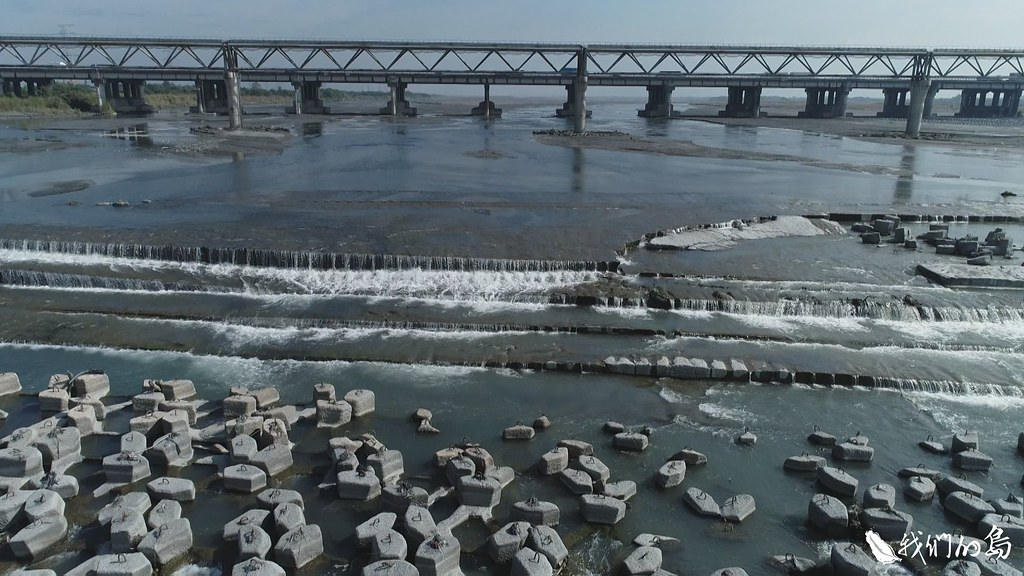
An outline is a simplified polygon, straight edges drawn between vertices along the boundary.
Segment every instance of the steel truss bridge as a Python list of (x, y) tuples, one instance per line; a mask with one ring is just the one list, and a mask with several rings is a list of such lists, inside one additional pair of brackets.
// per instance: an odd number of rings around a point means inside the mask
[(589, 86), (696, 86), (721, 87), (754, 84), (765, 87), (818, 87), (842, 84), (851, 88), (880, 88), (906, 86), (914, 78), (927, 78), (943, 90), (1024, 85), (1024, 50), (970, 49), (908, 49), (904, 48), (598, 44), (540, 44), (512, 43), (297, 41), (13, 36), (0, 37), (0, 78), (97, 79), (106, 77), (179, 81), (222, 78), (226, 71), (234, 71), (245, 81), (282, 82), (313, 80), (329, 83), (377, 83), (400, 82), (434, 84), (572, 85), (573, 77), (586, 75)]

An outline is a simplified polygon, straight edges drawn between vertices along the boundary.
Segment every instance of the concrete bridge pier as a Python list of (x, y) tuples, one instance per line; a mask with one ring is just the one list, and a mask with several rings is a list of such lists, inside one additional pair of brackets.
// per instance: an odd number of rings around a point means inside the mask
[(998, 117), (1014, 117), (1020, 114), (1020, 102), (1022, 93), (1020, 89), (995, 90), (983, 89), (967, 89), (962, 91), (960, 109), (954, 116), (961, 117), (981, 118)]
[(53, 85), (53, 80), (47, 79), (4, 79), (2, 85), (2, 94), (6, 96), (24, 97), (27, 96), (38, 96), (47, 94), (49, 89)]
[(411, 107), (406, 97), (406, 91), (408, 84), (404, 82), (397, 81), (395, 82), (389, 82), (389, 86), (391, 94), (391, 98), (385, 107), (380, 109), (380, 114), (394, 116), (417, 116), (417, 108)]
[(132, 79), (128, 80), (113, 78), (109, 79), (97, 79), (93, 81), (96, 86), (100, 110), (109, 107), (116, 115), (144, 115), (153, 113), (156, 109), (145, 102), (145, 81)]
[(934, 101), (939, 90), (939, 86), (937, 83), (933, 83), (929, 89), (925, 98), (923, 114), (923, 117), (927, 118), (935, 115), (933, 111)]
[(892, 118), (905, 118), (909, 116), (910, 103), (908, 97), (910, 90), (905, 88), (883, 88), (884, 102), (882, 111), (876, 114), (877, 117)]
[(728, 100), (725, 110), (719, 111), (718, 117), (745, 118), (758, 117), (760, 113), (760, 99), (762, 90), (761, 86), (732, 86), (728, 88)]
[(321, 93), (322, 82), (318, 81), (309, 81), (293, 80), (292, 85), (294, 89), (294, 101), (291, 107), (286, 110), (286, 113), (293, 114), (330, 114), (329, 108), (324, 105)]
[(817, 118), (844, 118), (846, 114), (848, 96), (851, 89), (847, 86), (837, 88), (805, 88), (806, 98), (805, 110), (798, 112), (798, 117)]
[(223, 80), (196, 80), (195, 84), (196, 96), (196, 105), (189, 108), (191, 113), (202, 114), (209, 114), (228, 115), (227, 83)]
[(229, 130), (240, 130), (242, 127), (242, 108), (240, 88), (240, 80), (236, 71), (228, 71), (225, 75), (225, 82), (227, 90), (229, 125)]
[[(559, 108), (555, 112), (556, 117), (563, 118), (573, 118), (575, 123), (575, 119), (577, 115), (577, 110), (580, 109), (580, 99), (577, 95), (577, 80), (572, 83), (565, 85), (567, 95), (565, 103)], [(583, 98), (582, 106), (582, 110), (585, 110), (585, 118), (592, 118), (592, 110), (586, 110), (585, 103), (585, 98)]]
[(905, 135), (910, 138), (918, 138), (920, 131), (926, 99), (931, 87), (931, 80), (927, 77), (922, 79), (917, 79), (912, 82), (911, 97)]
[(652, 86), (647, 86), (648, 100), (644, 109), (638, 111), (638, 116), (648, 118), (665, 118), (680, 117), (682, 113), (674, 112), (671, 100), (672, 94), (674, 90), (674, 86), (666, 85), (656, 85)]
[(482, 116), (486, 118), (493, 117), (500, 117), (502, 113), (502, 109), (496, 108), (490, 97), (490, 84), (484, 84), (484, 100), (471, 110), (470, 114), (473, 116)]

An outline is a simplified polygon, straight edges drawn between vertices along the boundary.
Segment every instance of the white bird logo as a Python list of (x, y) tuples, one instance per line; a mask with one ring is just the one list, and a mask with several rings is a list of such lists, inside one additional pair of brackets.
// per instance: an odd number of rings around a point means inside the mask
[(884, 564), (891, 564), (899, 562), (900, 558), (896, 554), (892, 547), (887, 543), (873, 530), (869, 530), (864, 534), (872, 554), (879, 563)]

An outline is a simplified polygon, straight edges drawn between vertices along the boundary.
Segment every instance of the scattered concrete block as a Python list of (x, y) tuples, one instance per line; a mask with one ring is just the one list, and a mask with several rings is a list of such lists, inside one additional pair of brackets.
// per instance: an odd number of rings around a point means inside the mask
[(240, 532), (237, 540), (238, 548), (238, 556), (240, 560), (246, 560), (250, 558), (255, 558), (264, 559), (274, 545), (271, 536), (259, 526), (251, 526)]
[(784, 469), (800, 472), (810, 472), (827, 465), (826, 459), (820, 456), (804, 453), (798, 456), (788, 457), (784, 463)]
[(667, 488), (676, 486), (682, 483), (685, 477), (686, 471), (686, 463), (680, 460), (670, 460), (661, 466), (657, 472), (655, 478), (656, 485), (660, 488)]
[(994, 534), (993, 529), (999, 529), (1008, 540), (1012, 546), (1017, 547), (1024, 546), (1024, 519), (1019, 516), (1014, 517), (1008, 514), (992, 513), (994, 514), (987, 514), (978, 522), (978, 534)]
[(511, 576), (552, 576), (554, 571), (547, 557), (535, 550), (525, 548), (517, 551), (513, 558), (510, 572)]
[(323, 400), (324, 401), (332, 401), (336, 399), (336, 390), (334, 385), (329, 383), (318, 383), (314, 385), (313, 392), (314, 393), (313, 398), (314, 402)]
[(555, 529), (547, 525), (538, 525), (530, 527), (528, 541), (528, 546), (544, 555), (548, 560), (551, 566), (555, 568), (561, 567), (568, 557), (569, 553), (562, 540)]
[(260, 433), (260, 437), (258, 444), (263, 446), (276, 445), (280, 445), (289, 449), (290, 443), (288, 433), (288, 426), (284, 421), (276, 418), (265, 418)]
[(846, 532), (849, 526), (849, 512), (847, 506), (837, 498), (819, 492), (813, 496), (808, 506), (808, 523), (815, 528), (829, 535), (840, 535)]
[(833, 447), (832, 452), (832, 458), (838, 460), (866, 462), (870, 462), (873, 458), (874, 450), (871, 446), (857, 444), (850, 442), (844, 442)]
[(41, 412), (61, 412), (66, 411), (69, 407), (70, 395), (67, 390), (50, 388), (40, 392), (38, 396), (39, 405)]
[(846, 497), (851, 497), (855, 495), (859, 484), (858, 480), (851, 475), (840, 469), (828, 466), (817, 469), (817, 480), (822, 486), (831, 492), (839, 496)]
[(146, 436), (144, 434), (137, 432), (131, 431), (121, 436), (120, 447), (121, 452), (130, 452), (138, 454), (142, 454), (147, 449), (148, 445)]
[(509, 518), (513, 521), (524, 521), (534, 525), (557, 526), (560, 521), (560, 510), (556, 505), (550, 502), (540, 501), (535, 498), (530, 498), (524, 501), (516, 502), (512, 507)]
[(270, 477), (275, 476), (285, 471), (293, 465), (293, 460), (291, 450), (287, 447), (277, 444), (273, 444), (259, 451), (251, 458), (250, 463), (262, 469)]
[(583, 456), (589, 456), (594, 455), (593, 446), (589, 443), (581, 440), (569, 439), (559, 440), (557, 444), (558, 447), (566, 448), (570, 459), (577, 459)]
[(534, 438), (536, 431), (533, 427), (520, 424), (519, 424), (505, 428), (502, 435), (502, 440), (530, 440)]
[(260, 507), (269, 510), (273, 510), (278, 505), (284, 503), (290, 503), (295, 505), (304, 511), (304, 504), (302, 496), (298, 491), (286, 489), (272, 488), (260, 492), (257, 496), (257, 502)]
[(17, 374), (12, 372), (0, 372), (0, 397), (19, 393), (23, 389), (19, 378)]
[(529, 534), (530, 525), (526, 522), (509, 522), (497, 531), (491, 534), (487, 544), (487, 549), (490, 556), (497, 564), (508, 563), (525, 544)]
[(362, 576), (419, 576), (419, 572), (414, 565), (404, 560), (379, 560), (365, 566), (361, 572)]
[(134, 412), (141, 413), (147, 413), (157, 411), (161, 402), (167, 399), (161, 392), (148, 392), (135, 395), (132, 400), (132, 407)]
[(183, 379), (160, 381), (160, 390), (168, 401), (175, 401), (188, 400), (194, 398), (197, 394), (194, 384), (191, 380)]
[(873, 573), (877, 565), (876, 561), (859, 547), (852, 543), (838, 543), (833, 545), (830, 556), (830, 564), (836, 576), (867, 576)]
[(257, 399), (248, 395), (234, 395), (224, 399), (222, 405), (225, 416), (229, 418), (236, 418), (242, 416), (251, 416), (257, 411)]
[(458, 481), (461, 477), (474, 475), (477, 471), (475, 463), (463, 454), (449, 459), (445, 465), (446, 477), (452, 485), (457, 485)]
[(640, 452), (646, 450), (649, 445), (649, 438), (645, 435), (637, 433), (624, 433), (616, 434), (613, 438), (613, 446), (619, 450)]
[(721, 512), (720, 507), (712, 496), (706, 492), (696, 487), (690, 487), (685, 492), (683, 498), (684, 502), (699, 515), (710, 517), (721, 517)]
[(70, 426), (78, 430), (81, 436), (88, 436), (101, 430), (99, 423), (94, 410), (91, 405), (81, 405), (70, 408), (66, 415)]
[(267, 486), (267, 475), (264, 470), (251, 464), (237, 464), (225, 468), (223, 472), (223, 482), (226, 490), (247, 493), (252, 493), (261, 490)]
[(356, 470), (360, 465), (357, 457), (355, 453), (344, 450), (336, 449), (338, 451), (335, 457), (335, 471), (338, 472), (348, 470)]
[(56, 474), (51, 472), (41, 477), (35, 477), (29, 480), (28, 485), (34, 489), (45, 489), (50, 490), (58, 494), (64, 500), (77, 496), (80, 488), (77, 478), (73, 476), (65, 474)]
[(188, 465), (194, 455), (190, 437), (185, 434), (173, 432), (158, 438), (150, 448), (146, 450), (145, 455), (151, 462), (157, 465), (169, 467), (182, 467)]
[(274, 549), (274, 557), (280, 565), (288, 569), (297, 569), (301, 568), (321, 555), (324, 550), (322, 534), (318, 525), (305, 525), (296, 528), (281, 536)]
[(381, 490), (380, 481), (372, 469), (343, 470), (336, 475), (338, 498), (366, 501), (379, 497)]
[(375, 535), (372, 542), (372, 558), (376, 560), (404, 560), (408, 555), (408, 546), (404, 537), (399, 533), (391, 528)]
[(993, 463), (993, 459), (989, 456), (975, 449), (969, 449), (971, 448), (954, 453), (952, 459), (954, 466), (962, 470), (975, 471), (988, 471), (991, 467)]
[(754, 497), (747, 494), (739, 494), (728, 499), (721, 505), (720, 509), (722, 518), (727, 521), (732, 522), (742, 522), (752, 514), (756, 508)]
[(580, 495), (593, 493), (593, 480), (590, 475), (582, 471), (574, 469), (566, 469), (561, 472), (559, 476), (562, 482), (573, 494)]
[(604, 485), (603, 494), (608, 497), (626, 501), (636, 495), (637, 489), (636, 483), (630, 480), (624, 480), (616, 482), (609, 482)]
[(371, 546), (375, 537), (380, 534), (393, 528), (397, 520), (397, 515), (389, 512), (384, 512), (376, 515), (357, 526), (355, 532), (357, 542), (358, 546), (365, 548)]
[(8, 544), (15, 557), (21, 559), (37, 558), (54, 545), (63, 540), (68, 530), (67, 520), (62, 516), (46, 516), (30, 523), (15, 534), (9, 539)]
[(413, 544), (417, 545), (437, 533), (437, 526), (426, 506), (412, 505), (405, 511), (403, 518), (406, 535)]
[(110, 523), (112, 518), (127, 511), (132, 510), (144, 512), (149, 510), (151, 506), (151, 500), (148, 494), (144, 492), (130, 492), (117, 497), (114, 501), (100, 509), (98, 516), (98, 520), (101, 525), (106, 525)]
[(240, 532), (251, 526), (256, 526), (265, 527), (268, 522), (271, 515), (271, 511), (260, 509), (254, 509), (245, 512), (224, 525), (223, 530), (223, 539), (228, 542), (232, 542), (238, 539)]
[(386, 484), (397, 481), (404, 472), (404, 460), (401, 452), (397, 450), (385, 450), (371, 455), (366, 458), (367, 465), (372, 468), (381, 482)]
[(599, 459), (593, 456), (587, 456), (579, 459), (578, 463), (579, 469), (587, 474), (596, 482), (606, 482), (610, 477), (610, 469)]
[(187, 502), (195, 500), (196, 494), (196, 488), (194, 483), (190, 480), (183, 478), (162, 477), (153, 480), (147, 484), (147, 489), (153, 498), (160, 500), (171, 500), (181, 502)]
[(472, 476), (462, 476), (456, 485), (457, 493), (460, 503), (467, 506), (486, 507), (493, 507), (499, 503), (501, 495), (501, 485), (496, 479), (480, 474), (476, 474)]
[(981, 521), (985, 515), (994, 513), (995, 511), (991, 504), (974, 495), (964, 492), (954, 492), (946, 497), (943, 501), (943, 507), (949, 512), (972, 524), (976, 524)]
[(626, 508), (626, 503), (616, 498), (611, 498), (598, 494), (585, 494), (580, 497), (580, 511), (585, 521), (598, 524), (613, 525), (621, 521), (625, 514)]
[(249, 395), (256, 400), (257, 408), (261, 410), (271, 407), (280, 401), (280, 395), (277, 389), (272, 387), (266, 387), (250, 391)]
[(149, 477), (151, 473), (149, 461), (140, 454), (135, 452), (122, 452), (109, 455), (103, 458), (102, 463), (103, 469), (107, 482), (111, 483), (124, 484), (132, 483)]
[(150, 532), (139, 542), (137, 549), (154, 565), (163, 566), (187, 553), (192, 549), (193, 537), (191, 526), (188, 519), (181, 518), (171, 521)]
[(415, 555), (415, 565), (422, 576), (455, 576), (461, 573), (459, 563), (461, 548), (459, 541), (449, 533), (442, 534), (436, 534), (419, 545)]
[(32, 492), (24, 504), (24, 512), (29, 522), (33, 522), (42, 518), (50, 516), (63, 516), (65, 509), (65, 502), (58, 494), (50, 490), (45, 489), (41, 489)]
[(398, 483), (386, 485), (382, 490), (381, 498), (383, 508), (387, 511), (403, 514), (410, 505), (414, 505), (427, 506), (429, 499), (429, 495), (425, 489), (413, 486), (405, 482), (398, 482)]
[(179, 501), (171, 500), (162, 500), (157, 503), (150, 510), (146, 522), (148, 529), (152, 530), (173, 520), (180, 518), (182, 513), (182, 507)]
[(71, 384), (74, 390), (74, 395), (80, 397), (87, 397), (95, 399), (99, 399), (104, 397), (110, 393), (110, 386), (109, 377), (104, 373), (96, 371), (80, 375), (73, 380)]
[(286, 576), (286, 571), (279, 565), (273, 562), (256, 558), (252, 558), (235, 564), (232, 569), (231, 576)]
[(958, 491), (965, 492), (981, 498), (984, 492), (984, 489), (975, 484), (964, 479), (953, 476), (945, 476), (935, 483), (939, 493), (944, 496)]
[(954, 454), (970, 449), (977, 450), (979, 447), (979, 438), (977, 432), (969, 431), (955, 434), (952, 439), (951, 452)]
[(641, 546), (634, 549), (624, 561), (623, 568), (625, 573), (631, 575), (651, 575), (657, 572), (661, 568), (662, 560), (662, 552), (660, 548), (649, 546)]
[(22, 478), (43, 475), (43, 455), (40, 450), (32, 446), (26, 447), (11, 447), (0, 449), (0, 477)]
[(81, 457), (81, 434), (77, 428), (59, 427), (53, 429), (37, 438), (34, 445), (42, 453), (44, 466), (50, 469), (59, 468), (68, 463), (80, 461)]
[(550, 418), (543, 414), (535, 419), (532, 425), (533, 428), (538, 431), (542, 431), (550, 428), (552, 424)]
[(238, 435), (230, 442), (230, 452), (231, 458), (234, 463), (249, 463), (259, 450), (256, 440), (252, 437), (247, 435)]
[(92, 570), (90, 574), (97, 576), (151, 576), (153, 572), (153, 566), (143, 553), (133, 552), (132, 553), (99, 555), (92, 558)]
[(254, 436), (261, 433), (263, 425), (263, 417), (255, 415), (242, 415), (228, 422), (229, 429), (231, 433), (231, 437), (244, 436)]
[(24, 517), (24, 506), (28, 499), (34, 491), (22, 490), (10, 490), (0, 497), (0, 529), (5, 531), (20, 523)]
[(360, 417), (374, 412), (375, 408), (375, 395), (371, 390), (361, 389), (355, 389), (346, 393), (344, 397), (345, 402), (352, 406), (352, 413), (354, 417)]
[(111, 551), (119, 554), (133, 552), (149, 530), (142, 513), (136, 510), (126, 510), (110, 519), (110, 535)]
[(625, 426), (619, 422), (611, 421), (606, 421), (603, 426), (603, 431), (610, 434), (617, 434), (625, 431)]
[(861, 518), (861, 524), (866, 527), (875, 531), (884, 541), (900, 541), (913, 525), (913, 517), (909, 514), (889, 508), (867, 508), (862, 511)]
[(552, 475), (563, 471), (568, 467), (569, 459), (569, 451), (564, 447), (557, 447), (541, 455), (538, 467), (541, 474), (546, 475)]
[(277, 505), (272, 512), (276, 534), (281, 535), (285, 534), (298, 527), (306, 524), (303, 509), (295, 504), (290, 502), (284, 502)]
[(896, 491), (894, 487), (888, 484), (880, 483), (867, 488), (862, 497), (862, 508), (880, 508), (893, 507), (895, 504)]
[(918, 501), (926, 501), (930, 500), (934, 497), (936, 490), (936, 484), (929, 478), (921, 476), (915, 476), (910, 478), (904, 488), (904, 494), (909, 498)]
[(344, 401), (328, 400), (317, 400), (316, 407), (318, 423), (318, 427), (327, 428), (334, 428), (348, 424), (352, 418), (352, 409), (351, 405)]

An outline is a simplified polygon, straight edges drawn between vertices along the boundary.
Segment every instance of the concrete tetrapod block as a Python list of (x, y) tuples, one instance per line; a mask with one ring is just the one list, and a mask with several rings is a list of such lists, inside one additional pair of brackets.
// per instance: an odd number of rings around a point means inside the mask
[(449, 533), (442, 534), (436, 534), (419, 545), (415, 555), (415, 565), (421, 576), (458, 576), (462, 574), (459, 563), (461, 548), (460, 542)]
[(130, 452), (138, 454), (142, 454), (148, 447), (148, 442), (146, 436), (139, 432), (131, 431), (121, 436), (120, 443), (120, 452)]
[(6, 531), (16, 524), (20, 523), (24, 516), (24, 506), (33, 491), (23, 490), (11, 490), (0, 497), (0, 530)]
[(153, 566), (143, 553), (134, 552), (132, 553), (99, 555), (93, 558), (93, 567), (90, 573), (93, 576), (151, 576), (153, 572)]
[(962, 470), (975, 471), (987, 471), (992, 467), (993, 459), (989, 456), (975, 449), (967, 449), (954, 454), (952, 458), (954, 466)]
[(830, 563), (834, 571), (835, 576), (869, 576), (877, 565), (876, 561), (859, 547), (852, 543), (837, 543), (832, 546), (830, 557)]
[(945, 476), (935, 483), (938, 491), (943, 497), (955, 492), (965, 492), (981, 498), (984, 492), (983, 488), (965, 479), (952, 476)]
[(110, 523), (110, 535), (111, 551), (115, 553), (128, 553), (134, 551), (139, 542), (143, 539), (150, 529), (147, 525), (142, 513), (137, 510), (125, 510), (120, 514), (113, 517)]
[(799, 472), (810, 472), (827, 465), (827, 462), (825, 458), (817, 455), (813, 455), (805, 453), (798, 456), (794, 456), (787, 458), (783, 465), (784, 469)]
[[(728, 567), (712, 572), (711, 576), (748, 576), (748, 574), (743, 568), (737, 567)], [(663, 571), (660, 570), (654, 574), (658, 574)]]
[(419, 576), (419, 572), (414, 565), (404, 560), (380, 560), (365, 566), (361, 572), (362, 576)]
[(978, 522), (978, 534), (992, 534), (994, 529), (1000, 529), (1012, 546), (1017, 547), (1024, 546), (1024, 520), (1020, 517), (1014, 517), (1007, 514), (987, 514)]
[(242, 415), (227, 423), (231, 438), (239, 436), (250, 436), (259, 435), (262, 431), (264, 420), (263, 416), (248, 415), (250, 416)]
[(606, 482), (610, 477), (610, 469), (599, 459), (593, 456), (586, 456), (579, 459), (578, 463), (579, 469), (587, 474), (596, 482)]
[(520, 521), (508, 523), (489, 537), (487, 547), (490, 557), (498, 564), (509, 562), (525, 544), (529, 534), (530, 523)]
[(304, 511), (304, 503), (301, 494), (294, 490), (271, 488), (260, 492), (257, 496), (257, 502), (260, 507), (269, 510), (274, 510), (277, 505), (284, 503), (290, 503), (295, 505)]
[(1019, 496), (1011, 493), (1007, 497), (991, 500), (990, 502), (993, 506), (997, 514), (1004, 515), (1008, 514), (1013, 517), (1024, 518), (1024, 503)]
[(187, 502), (195, 500), (196, 494), (196, 488), (194, 483), (190, 480), (184, 478), (162, 477), (153, 480), (147, 484), (147, 490), (155, 499), (164, 500), (173, 500), (181, 502)]
[(943, 501), (943, 507), (949, 512), (972, 524), (976, 524), (981, 521), (985, 515), (994, 513), (995, 511), (991, 504), (974, 495), (964, 492), (954, 492), (946, 497)]
[(360, 417), (375, 411), (375, 395), (371, 390), (363, 389), (355, 389), (346, 393), (344, 397), (345, 402), (352, 406), (352, 413), (354, 417)]
[(274, 521), (275, 531), (278, 535), (283, 535), (298, 527), (306, 524), (304, 514), (302, 508), (291, 502), (284, 502), (277, 505), (274, 509), (272, 513)]
[(482, 507), (494, 507), (500, 502), (501, 494), (501, 486), (498, 480), (492, 477), (477, 474), (462, 477), (456, 486), (457, 494), (460, 503), (467, 506)]
[(712, 496), (708, 493), (696, 487), (689, 487), (685, 492), (683, 498), (684, 503), (694, 510), (698, 515), (710, 517), (721, 517), (721, 512), (720, 507)]
[(148, 529), (152, 530), (172, 520), (180, 518), (182, 513), (182, 507), (179, 501), (172, 500), (161, 500), (149, 511), (146, 522)]
[(453, 486), (457, 484), (460, 477), (467, 476), (473, 476), (476, 472), (476, 464), (463, 454), (449, 459), (444, 465), (446, 477)]
[(510, 512), (510, 519), (513, 521), (524, 521), (534, 525), (557, 526), (560, 521), (560, 510), (556, 505), (550, 502), (540, 501), (535, 498), (531, 498), (524, 501), (514, 503)]
[(250, 464), (238, 464), (224, 468), (223, 481), (226, 490), (247, 493), (252, 493), (264, 489), (267, 484), (267, 475), (262, 469)]
[(101, 430), (96, 414), (92, 406), (86, 405), (81, 405), (70, 408), (66, 415), (69, 427), (79, 430), (80, 436), (88, 436)]
[(43, 455), (36, 447), (11, 447), (0, 449), (0, 476), (14, 478), (21, 478), (43, 475)]
[(5, 396), (18, 393), (23, 389), (19, 378), (17, 374), (12, 372), (0, 372), (0, 396)]
[(616, 498), (610, 498), (603, 495), (587, 494), (580, 497), (580, 511), (585, 521), (592, 523), (610, 525), (616, 524), (624, 518), (626, 510), (626, 503)]
[(171, 401), (184, 400), (188, 400), (195, 397), (197, 393), (194, 383), (190, 380), (184, 379), (178, 379), (174, 380), (168, 380), (160, 381), (160, 390), (164, 395), (166, 399)]
[(552, 576), (554, 571), (549, 561), (544, 555), (537, 551), (524, 548), (524, 549), (517, 551), (512, 559), (511, 576)]
[(277, 389), (272, 387), (266, 387), (250, 391), (249, 395), (256, 400), (258, 409), (263, 410), (271, 407), (275, 404), (280, 401), (280, 395)]
[(686, 463), (680, 460), (670, 460), (661, 466), (657, 472), (655, 478), (656, 485), (660, 488), (667, 488), (676, 486), (682, 483), (685, 477), (686, 471)]
[(604, 485), (603, 494), (608, 497), (626, 501), (636, 495), (637, 491), (637, 487), (635, 482), (631, 480), (622, 480), (617, 482), (609, 482)]
[(230, 442), (230, 454), (233, 463), (250, 463), (252, 458), (255, 456), (259, 449), (256, 440), (252, 437), (248, 435), (238, 435)]
[(962, 451), (972, 449), (977, 450), (979, 447), (979, 437), (977, 432), (971, 431), (966, 431), (964, 432), (955, 434), (952, 439), (951, 446), (951, 452), (955, 454)]
[(241, 532), (252, 526), (256, 526), (265, 527), (271, 514), (270, 511), (259, 509), (253, 509), (245, 512), (224, 525), (223, 530), (223, 539), (228, 542), (236, 541)]
[(419, 505), (426, 506), (429, 500), (429, 495), (425, 489), (411, 485), (405, 482), (400, 482), (396, 484), (391, 484), (384, 487), (381, 495), (382, 505), (385, 510), (400, 514), (404, 514), (405, 510), (411, 505)]
[(154, 565), (162, 566), (189, 552), (193, 544), (193, 536), (189, 520), (185, 518), (180, 518), (169, 522), (148, 533), (139, 543), (137, 547), (138, 551), (144, 554)]
[(821, 493), (817, 493), (811, 499), (808, 506), (808, 524), (828, 535), (840, 535), (846, 532), (849, 526), (849, 511), (846, 505), (837, 498)]
[(913, 518), (910, 514), (890, 508), (865, 508), (861, 515), (861, 524), (875, 531), (885, 541), (900, 541), (910, 530), (913, 525)]
[(351, 405), (344, 401), (338, 401), (333, 400), (317, 400), (316, 404), (316, 408), (318, 427), (325, 428), (334, 428), (348, 424), (352, 418), (352, 409)]
[(817, 481), (825, 488), (836, 495), (844, 497), (851, 497), (855, 495), (859, 482), (855, 477), (838, 468), (828, 466), (817, 469)]
[(80, 397), (88, 397), (97, 399), (102, 398), (109, 394), (110, 390), (109, 376), (101, 372), (95, 372), (80, 375), (71, 382), (74, 391), (74, 395)]
[(76, 428), (60, 427), (53, 429), (37, 438), (34, 445), (42, 453), (44, 466), (52, 469), (64, 463), (76, 461), (81, 458), (81, 432)]
[(68, 391), (62, 388), (50, 388), (40, 392), (38, 396), (39, 407), (42, 412), (61, 412), (66, 411), (69, 407), (70, 395)]
[(281, 445), (287, 448), (290, 444), (288, 433), (288, 424), (282, 419), (265, 417), (258, 438), (258, 443), (263, 446), (276, 445)]
[(232, 569), (231, 576), (286, 576), (286, 571), (280, 566), (273, 562), (256, 558), (252, 558), (238, 563)]
[(259, 451), (251, 458), (250, 463), (262, 469), (269, 477), (273, 477), (285, 471), (293, 465), (293, 459), (291, 450), (287, 447), (277, 444), (273, 444)]
[(721, 505), (720, 509), (722, 518), (727, 521), (732, 522), (742, 522), (752, 514), (756, 509), (756, 505), (753, 496), (746, 494), (740, 494), (729, 498)]
[(9, 539), (8, 543), (15, 557), (21, 559), (35, 558), (63, 539), (67, 532), (68, 528), (67, 520), (62, 516), (46, 516), (33, 521), (19, 531)]
[(336, 449), (339, 452), (331, 455), (335, 462), (335, 472), (339, 472), (349, 470), (355, 470), (361, 466), (355, 453), (346, 450)]
[(405, 512), (403, 517), (405, 534), (413, 545), (417, 546), (422, 542), (437, 533), (437, 526), (429, 511), (425, 506), (411, 505)]
[(528, 426), (521, 424), (516, 425), (505, 428), (502, 435), (502, 440), (530, 440), (535, 437), (536, 431), (532, 426)]
[(257, 402), (256, 398), (246, 395), (234, 395), (228, 397), (223, 400), (222, 404), (224, 415), (229, 418), (236, 418), (242, 416), (250, 416), (256, 412), (257, 408)]
[(141, 492), (130, 492), (117, 497), (112, 502), (101, 509), (98, 514), (98, 520), (101, 525), (106, 525), (110, 523), (114, 517), (122, 514), (127, 511), (132, 510), (144, 512), (149, 510), (151, 506), (151, 500), (148, 494)]
[(408, 555), (408, 546), (404, 537), (392, 528), (384, 531), (377, 533), (372, 540), (372, 558), (375, 560), (404, 560)]
[(832, 459), (839, 460), (866, 462), (870, 462), (873, 458), (874, 452), (874, 448), (869, 446), (856, 444), (849, 442), (844, 442), (832, 448)]
[(568, 467), (569, 459), (569, 453), (567, 449), (563, 447), (557, 447), (542, 454), (538, 466), (540, 473), (544, 475), (552, 475), (563, 471)]
[(594, 450), (592, 444), (581, 440), (571, 439), (564, 439), (557, 442), (557, 447), (565, 448), (568, 452), (570, 459), (577, 459), (581, 457), (594, 455)]
[(479, 446), (470, 446), (464, 450), (463, 455), (471, 460), (475, 466), (476, 473), (485, 473), (492, 468), (495, 464), (493, 457), (487, 450)]
[(868, 488), (864, 493), (862, 497), (862, 508), (882, 508), (891, 507), (895, 505), (896, 490), (893, 486), (883, 483), (879, 483)]
[(574, 469), (565, 469), (558, 475), (561, 481), (573, 494), (578, 495), (589, 494), (593, 493), (593, 480), (590, 475), (582, 471)]
[(633, 576), (638, 575), (651, 575), (661, 568), (662, 560), (662, 553), (661, 549), (653, 546), (640, 546), (633, 550), (625, 560), (623, 566), (624, 572), (629, 575)]
[(167, 399), (161, 392), (147, 392), (135, 395), (132, 399), (132, 407), (134, 412), (139, 413), (150, 413), (155, 411), (159, 408), (159, 404)]
[(296, 528), (281, 536), (274, 549), (274, 558), (281, 566), (287, 569), (296, 569), (301, 568), (321, 555), (324, 550), (322, 534), (318, 525), (304, 525)]
[(638, 433), (618, 433), (613, 438), (613, 446), (619, 450), (640, 452), (646, 450), (649, 445), (649, 439), (646, 435)]
[(374, 471), (383, 484), (391, 483), (397, 480), (404, 472), (404, 460), (401, 452), (397, 450), (385, 450), (366, 457), (366, 462)]
[(336, 475), (338, 498), (366, 501), (379, 497), (381, 493), (380, 481), (372, 469), (343, 470)]
[(28, 485), (34, 489), (45, 489), (50, 490), (58, 494), (64, 500), (77, 496), (79, 492), (79, 484), (76, 477), (64, 474), (57, 474), (49, 473), (44, 476), (30, 479)]
[(561, 538), (555, 530), (549, 526), (532, 526), (529, 531), (528, 542), (528, 546), (544, 555), (548, 560), (551, 566), (555, 568), (561, 567), (568, 557), (569, 553)]
[(336, 399), (336, 390), (334, 385), (329, 383), (316, 383), (313, 388), (313, 398), (314, 402), (322, 400), (328, 401), (332, 401)]
[(24, 511), (26, 516), (30, 522), (49, 516), (63, 516), (65, 509), (65, 502), (57, 493), (47, 489), (41, 489), (32, 492), (24, 504)]
[(274, 545), (271, 536), (259, 526), (251, 526), (240, 532), (237, 540), (238, 548), (238, 556), (240, 560), (245, 560), (251, 558), (255, 558), (264, 559)]
[(150, 448), (146, 450), (145, 455), (152, 463), (163, 466), (180, 467), (188, 465), (194, 455), (190, 437), (186, 434), (172, 432), (157, 439)]
[(149, 461), (139, 453), (133, 452), (122, 452), (109, 455), (103, 458), (102, 465), (107, 482), (112, 483), (132, 483), (149, 477), (151, 473)]

